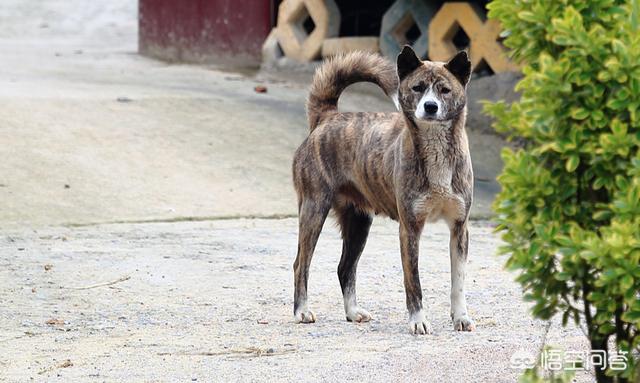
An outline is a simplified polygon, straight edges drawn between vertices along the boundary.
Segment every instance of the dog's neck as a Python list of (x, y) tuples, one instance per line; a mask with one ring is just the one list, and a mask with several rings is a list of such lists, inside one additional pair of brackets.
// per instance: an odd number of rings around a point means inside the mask
[(405, 116), (408, 132), (407, 137), (416, 155), (416, 160), (420, 161), (420, 167), (426, 176), (429, 184), (450, 185), (454, 161), (456, 151), (460, 151), (461, 137), (464, 133), (465, 116), (462, 114), (455, 119), (446, 121), (415, 121)]
[(458, 134), (457, 130), (463, 129), (464, 121), (464, 116), (459, 116), (451, 120), (441, 121), (437, 121), (433, 120), (429, 121), (411, 119), (405, 116), (405, 123), (414, 146), (422, 158), (427, 158), (432, 156), (432, 154), (443, 153), (450, 151), (452, 146), (456, 144), (456, 137)]

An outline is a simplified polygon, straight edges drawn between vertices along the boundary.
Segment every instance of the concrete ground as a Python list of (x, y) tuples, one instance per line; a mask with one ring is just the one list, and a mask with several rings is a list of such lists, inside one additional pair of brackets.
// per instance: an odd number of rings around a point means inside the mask
[[(376, 220), (359, 267), (358, 290), (360, 304), (373, 314), (372, 323), (360, 324), (346, 323), (336, 271), (341, 243), (334, 225), (326, 225), (312, 264), (309, 283), (310, 305), (319, 318), (316, 324), (294, 324), (292, 318), (292, 264), (296, 246), (297, 220), (240, 219), (199, 222), (94, 225), (76, 228), (49, 227), (36, 230), (5, 231), (0, 243), (0, 303), (0, 346), (0, 375), (7, 381), (192, 381), (370, 381), (515, 382), (522, 370), (513, 366), (516, 357), (536, 356), (543, 344), (555, 344), (570, 350), (583, 350), (586, 344), (580, 331), (560, 329), (556, 322), (547, 336), (544, 322), (532, 320), (512, 275), (502, 270), (503, 259), (495, 255), (498, 243), (488, 223), (474, 222), (471, 229), (471, 255), (468, 270), (468, 305), (478, 329), (471, 333), (454, 332), (449, 315), (449, 288), (448, 231), (442, 224), (428, 227), (422, 241), (421, 277), (426, 306), (435, 334), (417, 337), (408, 333), (396, 223), (382, 219)], [(591, 381), (584, 372), (578, 382)]]
[[(582, 332), (532, 320), (512, 275), (502, 269), (504, 259), (495, 255), (499, 241), (486, 221), (473, 222), (467, 299), (479, 330), (473, 333), (455, 333), (449, 320), (447, 235), (444, 226), (430, 225), (423, 239), (421, 269), (425, 299), (436, 334), (416, 338), (407, 332), (396, 223), (377, 219), (357, 276), (361, 303), (375, 316), (371, 323), (358, 325), (344, 322), (336, 270), (341, 242), (334, 226), (327, 224), (311, 268), (310, 299), (319, 321), (311, 325), (295, 325), (292, 320), (292, 266), (296, 246), (297, 222), (293, 217), (296, 206), (290, 179), (290, 157), (307, 132), (303, 103), (307, 83), (285, 81), (287, 77), (163, 63), (136, 55), (136, 2), (132, 0), (3, 0), (0, 13), (0, 269), (0, 381), (239, 381), (397, 380), (514, 382), (522, 370), (509, 367), (514, 354), (535, 356), (544, 343), (572, 350), (585, 350)], [(474, 217), (486, 217), (496, 185), (493, 176), (499, 168), (497, 138), (474, 130), (470, 134), (477, 179)], [(376, 93), (348, 91), (340, 106), (346, 110), (392, 110), (391, 104)], [(267, 94), (253, 92), (257, 83), (268, 87)], [(590, 375), (582, 374), (577, 381), (591, 381)]]

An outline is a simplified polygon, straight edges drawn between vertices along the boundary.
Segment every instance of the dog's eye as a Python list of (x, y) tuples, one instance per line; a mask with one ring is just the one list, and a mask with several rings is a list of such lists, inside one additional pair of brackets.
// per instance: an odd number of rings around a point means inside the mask
[(425, 85), (423, 84), (419, 84), (412, 87), (412, 90), (416, 92), (423, 92), (425, 89)]
[(450, 92), (452, 90), (446, 87), (444, 87), (441, 89), (441, 93), (444, 94), (446, 94)]

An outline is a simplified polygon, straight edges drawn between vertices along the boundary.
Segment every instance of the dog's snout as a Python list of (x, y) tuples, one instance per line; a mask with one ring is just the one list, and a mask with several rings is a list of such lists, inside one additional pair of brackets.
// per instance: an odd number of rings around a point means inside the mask
[(424, 106), (426, 114), (431, 115), (436, 114), (438, 110), (438, 106), (436, 102), (430, 101), (428, 101), (424, 103)]

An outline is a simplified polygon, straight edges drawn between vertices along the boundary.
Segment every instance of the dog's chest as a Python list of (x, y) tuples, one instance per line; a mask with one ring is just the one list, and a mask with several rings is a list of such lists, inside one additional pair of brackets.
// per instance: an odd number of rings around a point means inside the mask
[(442, 145), (433, 145), (428, 152), (424, 167), (427, 180), (427, 188), (424, 192), (418, 193), (413, 203), (414, 214), (428, 222), (436, 221), (442, 218), (446, 220), (457, 220), (465, 217), (465, 202), (463, 196), (455, 192), (453, 187), (454, 169), (454, 161), (450, 154), (446, 151)]
[(463, 196), (459, 195), (452, 191), (450, 184), (448, 187), (434, 187), (416, 197), (413, 202), (413, 208), (415, 216), (422, 219), (427, 222), (433, 222), (442, 219), (449, 221), (456, 221), (464, 218), (465, 214), (465, 203)]

